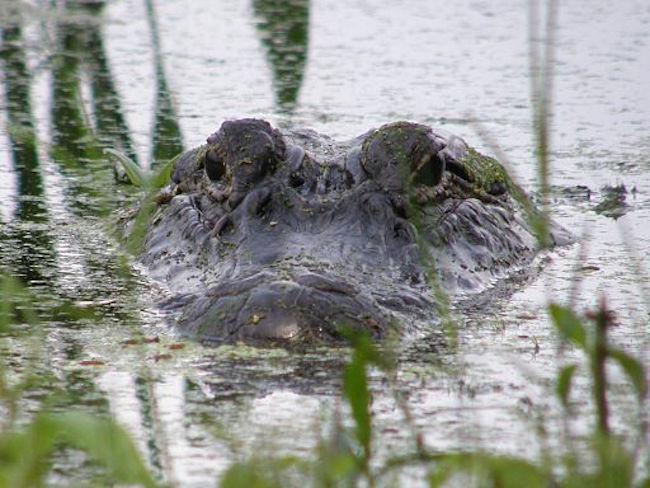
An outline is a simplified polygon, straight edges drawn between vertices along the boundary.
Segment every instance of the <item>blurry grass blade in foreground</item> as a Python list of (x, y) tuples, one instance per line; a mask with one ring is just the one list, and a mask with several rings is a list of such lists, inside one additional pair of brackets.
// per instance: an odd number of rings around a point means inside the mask
[(63, 445), (83, 450), (108, 470), (111, 476), (118, 482), (152, 487), (156, 485), (128, 436), (119, 426), (109, 419), (94, 418), (85, 414), (67, 413), (65, 414), (40, 414), (28, 425), (19, 431), (3, 432), (0, 436), (0, 457), (3, 461), (0, 465), (0, 486), (12, 487), (31, 486), (40, 486), (49, 472), (52, 454)]
[(157, 190), (162, 188), (166, 186), (170, 183), (172, 175), (176, 165), (177, 161), (181, 155), (181, 152), (174, 157), (167, 161), (155, 172), (151, 176), (149, 181), (150, 183), (150, 188)]
[(298, 475), (305, 470), (307, 463), (299, 458), (291, 456), (274, 459), (253, 459), (244, 463), (237, 463), (231, 466), (222, 477), (219, 484), (220, 488), (242, 488), (246, 487), (263, 488), (283, 488), (287, 486), (298, 486), (294, 483), (287, 483), (293, 471)]
[(139, 209), (126, 238), (126, 242), (127, 250), (132, 254), (137, 254), (141, 251), (144, 241), (149, 223), (158, 205), (157, 197), (158, 191), (168, 185), (180, 154), (168, 161), (154, 172), (145, 172), (134, 162), (124, 154), (114, 149), (106, 149), (105, 152), (115, 158), (124, 168), (133, 184), (147, 192), (141, 200)]
[(459, 475), (461, 479), (467, 481), (467, 476), (475, 482), (469, 486), (491, 486), (503, 488), (514, 488), (525, 487), (529, 488), (553, 486), (548, 475), (540, 468), (529, 462), (519, 458), (493, 455), (480, 453), (461, 453), (457, 454), (448, 454), (440, 456), (433, 471), (429, 476), (429, 487), (457, 486), (449, 481)]
[(104, 153), (111, 155), (119, 162), (125, 171), (130, 181), (135, 187), (147, 188), (147, 177), (140, 166), (138, 165), (130, 158), (125, 154), (117, 150), (109, 148), (105, 148)]
[(36, 324), (38, 320), (36, 314), (30, 304), (30, 297), (20, 282), (16, 278), (4, 273), (0, 269), (0, 332), (10, 332), (11, 326), (20, 321), (32, 325)]
[(564, 339), (570, 340), (575, 345), (584, 350), (587, 346), (587, 336), (585, 327), (582, 322), (571, 309), (555, 304), (551, 304), (549, 307), (550, 314), (554, 324)]
[(571, 392), (573, 378), (577, 369), (577, 364), (572, 364), (562, 368), (558, 376), (556, 388), (556, 393), (565, 409), (568, 408), (568, 401), (570, 390)]
[(0, 428), (0, 487), (42, 486), (51, 469), (52, 455), (63, 447), (72, 447), (83, 451), (108, 470), (109, 474), (116, 482), (150, 487), (156, 485), (126, 432), (109, 418), (97, 418), (84, 414), (72, 412), (61, 414), (48, 413), (44, 410), (36, 415), (25, 425), (17, 425), (16, 414), (27, 392), (33, 388), (39, 389), (38, 381), (43, 378), (43, 374), (32, 370), (32, 366), (38, 365), (42, 360), (40, 348), (43, 341), (38, 334), (42, 329), (34, 327), (40, 322), (33, 308), (35, 300), (27, 289), (15, 278), (0, 273), (0, 332), (11, 334), (13, 325), (26, 323), (31, 326), (27, 332), (34, 339), (29, 362), (23, 366), (22, 377), (19, 382), (7, 380), (7, 369), (0, 355), (0, 401), (5, 419)]
[(134, 186), (151, 191), (160, 189), (169, 184), (176, 162), (180, 154), (167, 161), (162, 167), (153, 172), (147, 172), (143, 169), (124, 153), (115, 149), (107, 148), (103, 151), (114, 158), (124, 169), (130, 181)]
[(556, 0), (547, 0), (545, 11), (545, 37), (542, 44), (539, 32), (540, 28), (540, 0), (529, 0), (529, 52), (531, 101), (533, 105), (533, 125), (535, 140), (535, 155), (537, 160), (538, 176), (538, 185), (541, 196), (541, 212), (535, 223), (535, 227), (538, 231), (540, 247), (550, 247), (551, 243), (550, 233), (549, 204), (550, 182), (550, 132), (553, 80), (554, 50), (558, 8)]

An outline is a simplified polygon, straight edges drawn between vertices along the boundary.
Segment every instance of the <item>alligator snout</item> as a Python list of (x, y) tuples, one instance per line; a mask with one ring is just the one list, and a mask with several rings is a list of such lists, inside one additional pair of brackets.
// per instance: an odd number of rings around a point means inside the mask
[(245, 278), (227, 281), (207, 289), (186, 312), (180, 319), (191, 326), (184, 332), (197, 336), (214, 340), (282, 340), (333, 337), (337, 334), (337, 327), (342, 326), (372, 331), (376, 337), (382, 332), (380, 325), (388, 319), (377, 303), (360, 288), (333, 276), (305, 271), (282, 275), (271, 271), (262, 271)]

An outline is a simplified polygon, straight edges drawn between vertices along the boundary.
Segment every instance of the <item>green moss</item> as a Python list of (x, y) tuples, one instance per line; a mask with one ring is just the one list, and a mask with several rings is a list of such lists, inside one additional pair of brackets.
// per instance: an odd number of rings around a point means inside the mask
[(205, 161), (207, 153), (209, 146), (207, 145), (203, 145), (196, 149), (197, 150), (194, 162), (194, 168), (197, 169), (203, 168), (205, 164)]
[(429, 127), (409, 122), (398, 122), (387, 124), (379, 128), (369, 137), (363, 142), (362, 152), (371, 159), (370, 164), (374, 163), (373, 159), (378, 158), (384, 161), (386, 157), (393, 162), (396, 166), (405, 170), (407, 175), (409, 170), (410, 172), (413, 156), (413, 149), (417, 146), (417, 142), (421, 140), (426, 140), (430, 131)]
[(469, 148), (467, 155), (458, 162), (466, 172), (471, 182), (483, 191), (488, 192), (496, 185), (503, 184), (510, 191), (513, 187), (513, 183), (503, 166), (493, 158), (481, 154), (473, 148)]
[(526, 212), (535, 212), (528, 197), (525, 193), (511, 178), (506, 170), (496, 159), (482, 154), (470, 147), (466, 156), (457, 162), (465, 172), (472, 186), (477, 198), (487, 194), (495, 195), (501, 193), (496, 191), (501, 185), (506, 193), (523, 207)]

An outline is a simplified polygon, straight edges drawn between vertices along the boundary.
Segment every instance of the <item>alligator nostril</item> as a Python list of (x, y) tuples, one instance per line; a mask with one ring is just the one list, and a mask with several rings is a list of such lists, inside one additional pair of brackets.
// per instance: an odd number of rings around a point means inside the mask
[(208, 150), (205, 157), (205, 162), (204, 164), (206, 173), (209, 179), (215, 181), (220, 180), (224, 175), (226, 171), (225, 164), (222, 157), (221, 157), (217, 148), (213, 147)]

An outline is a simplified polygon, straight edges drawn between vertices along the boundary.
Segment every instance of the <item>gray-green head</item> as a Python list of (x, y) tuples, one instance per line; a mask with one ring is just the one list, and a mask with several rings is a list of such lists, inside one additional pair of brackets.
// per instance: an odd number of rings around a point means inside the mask
[(164, 190), (171, 198), (165, 199), (151, 225), (142, 258), (154, 277), (168, 284), (170, 297), (166, 307), (179, 309), (179, 328), (186, 334), (210, 341), (336, 338), (342, 326), (366, 330), (382, 338), (394, 323), (402, 330), (436, 324), (437, 305), (431, 287), (431, 275), (436, 276), (441, 287), (451, 293), (482, 290), (510, 270), (531, 261), (537, 245), (521, 213), (521, 191), (514, 186), (499, 163), (470, 149), (461, 138), (420, 124), (401, 122), (386, 125), (347, 142), (337, 142), (308, 130), (280, 132), (265, 121), (253, 119), (226, 121), (204, 144), (180, 157), (170, 187)]

